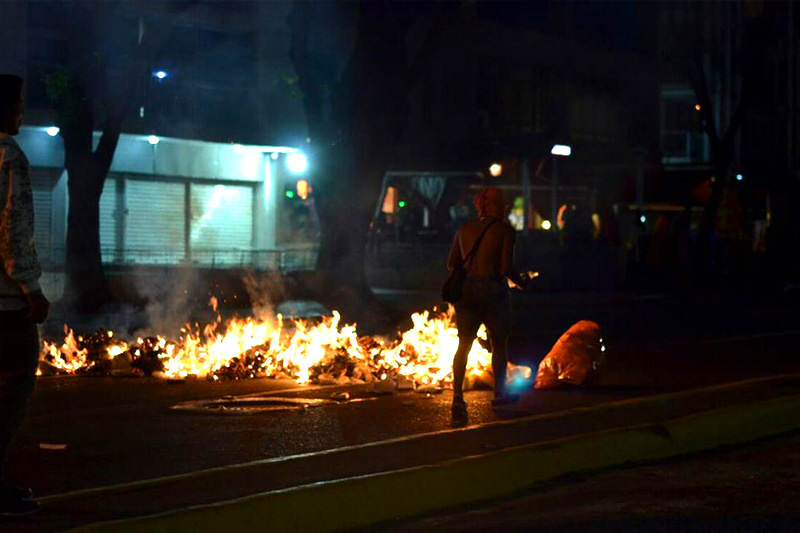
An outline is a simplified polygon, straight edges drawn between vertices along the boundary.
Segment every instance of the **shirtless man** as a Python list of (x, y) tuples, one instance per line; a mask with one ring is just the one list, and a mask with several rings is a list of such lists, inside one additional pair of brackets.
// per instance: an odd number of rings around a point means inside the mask
[(485, 324), (492, 349), (492, 365), (495, 383), (495, 397), (492, 403), (496, 406), (516, 401), (517, 396), (508, 394), (505, 389), (507, 358), (507, 343), (510, 332), (511, 320), (510, 300), (505, 282), (506, 277), (519, 287), (525, 287), (528, 281), (513, 270), (513, 253), (515, 232), (505, 219), (506, 207), (501, 190), (490, 186), (475, 197), (474, 202), (480, 218), (465, 223), (455, 236), (448, 260), (448, 269), (452, 271), (469, 252), (484, 229), (488, 228), (471, 261), (464, 266), (467, 271), (462, 298), (455, 304), (459, 343), (453, 362), (454, 386), (453, 410), (463, 410), (466, 406), (463, 397), (463, 382), (466, 369), (467, 357), (481, 323)]

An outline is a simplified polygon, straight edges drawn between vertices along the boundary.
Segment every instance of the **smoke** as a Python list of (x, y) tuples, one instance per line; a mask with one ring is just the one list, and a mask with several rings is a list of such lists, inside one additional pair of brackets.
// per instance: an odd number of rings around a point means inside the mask
[(249, 272), (242, 277), (242, 281), (250, 299), (252, 311), (255, 318), (259, 320), (272, 320), (275, 316), (275, 302), (283, 301), (286, 297), (287, 292), (285, 282), (279, 273), (266, 273), (262, 274), (257, 277), (253, 272)]
[(199, 302), (207, 302), (207, 294), (198, 294), (200, 276), (194, 268), (177, 268), (179, 269), (159, 270), (141, 269), (133, 273), (135, 289), (142, 298), (146, 299), (145, 310), (147, 325), (135, 333), (139, 335), (148, 335), (159, 334), (174, 337), (187, 322), (211, 322), (214, 313), (209, 309), (205, 312), (208, 316), (204, 318), (198, 316), (202, 307)]

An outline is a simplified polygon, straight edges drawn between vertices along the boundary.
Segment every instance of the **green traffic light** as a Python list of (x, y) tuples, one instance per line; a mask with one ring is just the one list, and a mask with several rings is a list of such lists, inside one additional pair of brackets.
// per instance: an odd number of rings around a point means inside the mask
[(285, 196), (288, 198), (294, 198), (295, 194), (294, 191), (290, 190), (286, 190), (285, 192)]
[(405, 201), (399, 201), (398, 204), (399, 207), (401, 208), (405, 207), (406, 203)]

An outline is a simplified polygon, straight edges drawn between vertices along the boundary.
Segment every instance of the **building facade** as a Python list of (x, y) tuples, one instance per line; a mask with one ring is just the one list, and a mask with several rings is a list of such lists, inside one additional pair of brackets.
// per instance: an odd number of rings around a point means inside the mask
[[(291, 147), (229, 144), (163, 137), (122, 134), (100, 200), (100, 241), (103, 262), (111, 266), (148, 265), (180, 265), (223, 268), (237, 267), (264, 270), (308, 269), (314, 266), (315, 231), (314, 211), (308, 196), (301, 199), (297, 183), (303, 176), (288, 168), (287, 162), (301, 153)], [(58, 271), (63, 267), (67, 228), (68, 196), (63, 144), (60, 137), (46, 127), (24, 126), (16, 139), (30, 159), (33, 175), (37, 248), (47, 270)], [(310, 220), (300, 230), (290, 233), (280, 230), (296, 226), (297, 212), (305, 210)]]

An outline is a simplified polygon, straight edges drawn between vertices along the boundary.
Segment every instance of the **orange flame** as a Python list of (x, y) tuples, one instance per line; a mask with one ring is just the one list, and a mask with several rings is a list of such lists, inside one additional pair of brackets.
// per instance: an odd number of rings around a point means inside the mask
[[(139, 357), (147, 347), (157, 351), (165, 377), (182, 378), (191, 376), (217, 378), (217, 372), (227, 367), (245, 365), (243, 369), (248, 377), (290, 377), (302, 384), (316, 379), (344, 383), (368, 382), (396, 377), (414, 381), (418, 385), (448, 385), (452, 383), (452, 361), (458, 342), (457, 330), (453, 321), (454, 310), (450, 306), (446, 312), (424, 312), (412, 314), (412, 327), (393, 341), (378, 337), (358, 337), (356, 324), (341, 324), (341, 317), (337, 310), (317, 323), (300, 320), (285, 321), (279, 314), (275, 320), (260, 320), (252, 317), (231, 319), (223, 324), (219, 314), (216, 320), (202, 327), (185, 326), (176, 342), (160, 336), (147, 340), (140, 338), (133, 343), (115, 339), (109, 331), (105, 347), (108, 358), (112, 360), (126, 353)], [(65, 324), (65, 339), (60, 347), (54, 342), (43, 341), (42, 357), (52, 366), (65, 373), (74, 373), (90, 368), (86, 348), (80, 348), (81, 336), (76, 340), (74, 332)], [(491, 373), (491, 355), (476, 338), (468, 357), (467, 380)], [(531, 376), (530, 368), (512, 366), (511, 375)], [(482, 325), (477, 336), (485, 341), (486, 330)], [(216, 299), (212, 297), (211, 306), (216, 310)], [(347, 360), (346, 370), (340, 363)]]

